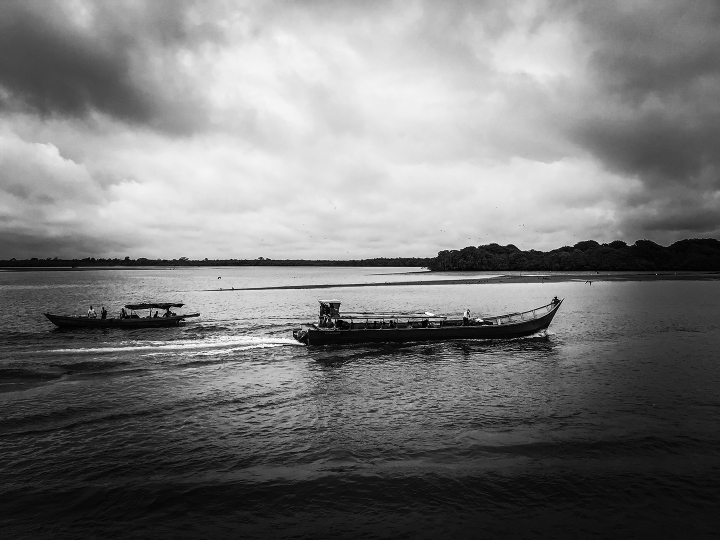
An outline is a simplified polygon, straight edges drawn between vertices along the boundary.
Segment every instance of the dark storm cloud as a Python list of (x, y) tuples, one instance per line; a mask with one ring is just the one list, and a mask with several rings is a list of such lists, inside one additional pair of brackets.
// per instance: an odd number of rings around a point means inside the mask
[(19, 259), (27, 259), (34, 257), (41, 259), (56, 257), (63, 259), (80, 259), (86, 257), (97, 257), (99, 253), (105, 253), (109, 251), (122, 252), (130, 249), (127, 242), (97, 238), (90, 235), (75, 234), (50, 237), (38, 235), (35, 231), (0, 231), (0, 259), (8, 259), (12, 257)]
[(612, 170), (626, 174), (637, 175), (650, 187), (675, 182), (686, 183), (720, 165), (720, 154), (717, 150), (720, 139), (720, 3), (714, 0), (680, 1), (663, 1), (642, 3), (612, 2), (583, 2), (577, 14), (592, 50), (589, 66), (596, 92), (584, 104), (585, 110), (572, 130), (580, 143), (600, 158)]
[(142, 121), (152, 116), (152, 101), (131, 83), (128, 72), (127, 44), (116, 38), (107, 40), (90, 38), (56, 23), (53, 16), (11, 3), (2, 6), (0, 40), (0, 80), (16, 100), (44, 114), (56, 113), (79, 116), (94, 108), (123, 119)]
[(720, 119), (680, 118), (669, 117), (666, 112), (656, 111), (649, 113), (636, 112), (627, 118), (598, 117), (578, 128), (577, 135), (582, 144), (599, 156), (610, 169), (627, 174), (637, 174), (648, 183), (688, 182), (701, 174), (705, 167), (720, 163), (717, 150), (720, 146), (720, 125), (714, 124)]
[[(155, 54), (183, 47), (191, 47), (207, 39), (216, 39), (220, 37), (211, 25), (189, 24), (187, 14), (193, 3), (186, 1), (156, 1), (143, 4), (119, 2), (92, 2), (76, 5), (45, 1), (11, 1), (0, 2), (0, 108), (32, 111), (45, 115), (82, 117), (95, 110), (127, 122), (147, 124), (171, 131), (189, 131), (197, 120), (197, 114), (188, 114), (180, 110), (188, 101), (165, 95), (163, 81), (153, 80), (158, 74), (147, 64)], [(78, 12), (84, 6), (86, 13)]]

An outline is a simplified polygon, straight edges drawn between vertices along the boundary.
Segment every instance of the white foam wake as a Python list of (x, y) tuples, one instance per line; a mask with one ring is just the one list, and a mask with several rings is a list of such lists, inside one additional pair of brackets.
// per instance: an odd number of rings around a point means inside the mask
[(67, 348), (49, 350), (44, 352), (60, 354), (90, 354), (124, 352), (182, 351), (188, 351), (209, 349), (218, 350), (232, 349), (239, 350), (247, 348), (254, 348), (274, 346), (301, 345), (292, 338), (285, 338), (254, 336), (243, 336), (241, 337), (224, 337), (206, 338), (195, 340), (157, 341), (128, 342), (119, 346)]

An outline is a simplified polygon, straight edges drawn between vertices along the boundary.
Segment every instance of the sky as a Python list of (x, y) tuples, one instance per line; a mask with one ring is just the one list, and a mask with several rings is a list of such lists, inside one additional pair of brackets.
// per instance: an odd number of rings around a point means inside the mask
[(433, 257), (441, 250), (493, 243), (547, 251), (589, 239), (601, 241), (648, 239), (664, 245), (686, 238), (720, 237), (720, 3), (715, 0), (378, 1), (2, 0), (0, 4), (0, 258), (59, 257), (349, 259), (379, 257)]

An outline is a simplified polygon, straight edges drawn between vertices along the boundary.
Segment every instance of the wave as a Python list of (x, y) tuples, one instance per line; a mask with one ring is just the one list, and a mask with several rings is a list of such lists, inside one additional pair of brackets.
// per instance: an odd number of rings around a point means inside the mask
[(19, 368), (0, 368), (0, 383), (22, 382), (51, 380), (60, 378), (65, 374), (61, 372), (36, 370)]
[(49, 364), (50, 366), (60, 368), (69, 372), (94, 372), (102, 370), (108, 370), (122, 366), (131, 365), (131, 363), (127, 361), (104, 361), (100, 362), (94, 361), (86, 361), (82, 362), (60, 363)]

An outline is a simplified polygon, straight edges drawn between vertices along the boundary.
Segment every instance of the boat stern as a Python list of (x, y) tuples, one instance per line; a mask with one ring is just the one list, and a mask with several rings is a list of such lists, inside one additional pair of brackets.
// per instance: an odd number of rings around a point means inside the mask
[(308, 330), (302, 329), (303, 328), (298, 328), (293, 330), (293, 335), (294, 339), (295, 339), (301, 343), (308, 345)]

